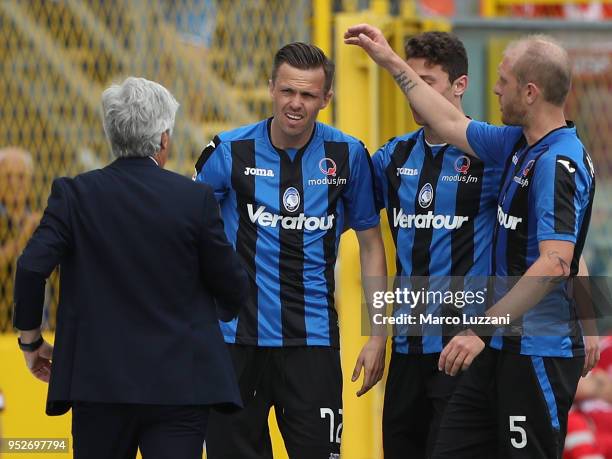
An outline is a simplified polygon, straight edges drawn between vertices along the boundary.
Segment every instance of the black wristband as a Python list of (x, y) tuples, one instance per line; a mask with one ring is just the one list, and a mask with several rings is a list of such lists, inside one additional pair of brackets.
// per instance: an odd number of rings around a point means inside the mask
[(23, 343), (20, 338), (19, 336), (18, 338), (18, 342), (19, 348), (23, 351), (29, 352), (33, 352), (37, 350), (41, 347), (44, 342), (42, 335), (37, 340), (31, 343)]

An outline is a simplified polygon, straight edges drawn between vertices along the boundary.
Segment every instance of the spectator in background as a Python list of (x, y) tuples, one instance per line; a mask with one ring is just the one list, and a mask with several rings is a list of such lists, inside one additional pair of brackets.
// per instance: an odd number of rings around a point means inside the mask
[(7, 147), (0, 150), (0, 315), (0, 330), (8, 328), (12, 299), (12, 279), (14, 275), (16, 258), (20, 254), (29, 238), (38, 224), (40, 217), (39, 212), (32, 212), (28, 202), (32, 182), (33, 164), (29, 153), (17, 147)]
[[(612, 459), (612, 336), (607, 336), (602, 339), (600, 346), (601, 356), (598, 364), (588, 376), (579, 381), (574, 404), (568, 418), (568, 430), (566, 438), (563, 459)], [(612, 330), (609, 329), (608, 335)]]

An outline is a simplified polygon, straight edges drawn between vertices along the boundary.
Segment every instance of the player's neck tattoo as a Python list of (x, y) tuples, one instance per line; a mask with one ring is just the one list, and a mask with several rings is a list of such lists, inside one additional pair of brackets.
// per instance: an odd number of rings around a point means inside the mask
[(417, 83), (410, 79), (406, 76), (405, 71), (402, 71), (392, 76), (399, 86), (403, 93), (407, 95), (417, 84)]

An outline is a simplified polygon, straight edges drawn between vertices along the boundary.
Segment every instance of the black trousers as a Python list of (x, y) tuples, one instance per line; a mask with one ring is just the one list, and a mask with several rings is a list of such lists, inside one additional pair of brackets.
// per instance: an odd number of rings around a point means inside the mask
[(206, 439), (207, 459), (273, 459), (268, 422), (269, 410), (274, 406), (277, 421), (288, 455), (292, 459), (338, 459), (340, 455), (340, 444), (342, 432), (342, 375), (339, 350), (331, 347), (289, 347), (281, 348), (229, 345), (230, 351), (238, 377), (245, 409), (229, 414), (211, 411), (210, 424)]
[(391, 358), (385, 391), (383, 414), (383, 446), (385, 459), (424, 459), (430, 457), (447, 403), (451, 397), (461, 376), (450, 376), (438, 370), (439, 353), (431, 354), (405, 354), (393, 352)]
[(72, 427), (74, 459), (135, 459), (139, 447), (144, 459), (201, 459), (208, 418), (209, 408), (204, 406), (121, 404), (82, 402), (73, 402), (72, 415)]
[(447, 406), (440, 427), (433, 456), (433, 459), (561, 459), (566, 432), (568, 415), (584, 363), (584, 356), (568, 358), (528, 356), (492, 349), (487, 346), (463, 376)]

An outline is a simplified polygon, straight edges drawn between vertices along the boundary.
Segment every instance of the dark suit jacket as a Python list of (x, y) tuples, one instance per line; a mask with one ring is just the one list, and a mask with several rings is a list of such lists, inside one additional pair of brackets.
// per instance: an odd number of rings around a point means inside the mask
[(60, 293), (52, 368), (47, 407), (47, 414), (64, 414), (72, 401), (153, 404), (217, 404), (229, 408), (241, 404), (233, 368), (217, 320), (231, 320), (248, 297), (248, 279), (224, 233), (217, 204), (210, 188), (158, 167), (150, 158), (117, 159), (107, 167), (71, 178), (59, 178), (54, 181), (46, 210), (40, 223), (19, 260), (15, 288), (14, 326), (21, 330), (36, 329), (41, 323), (44, 282), (56, 265), (60, 264)]

